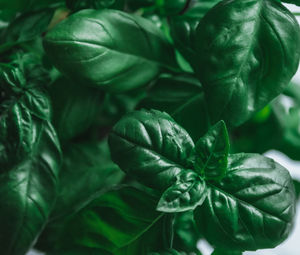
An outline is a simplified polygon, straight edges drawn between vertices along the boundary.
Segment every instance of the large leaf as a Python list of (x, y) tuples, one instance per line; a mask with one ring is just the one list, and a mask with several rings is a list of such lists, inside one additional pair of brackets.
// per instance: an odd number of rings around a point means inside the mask
[(87, 204), (93, 199), (98, 196), (112, 186), (120, 182), (124, 175), (122, 171), (110, 160), (109, 149), (106, 141), (98, 142), (85, 141), (80, 143), (73, 143), (67, 144), (63, 150), (64, 154), (64, 158), (61, 172), (60, 173), (60, 180), (59, 193), (54, 210), (50, 218), (55, 218), (75, 213)]
[(83, 10), (71, 16), (59, 24), (45, 36), (44, 47), (58, 69), (71, 78), (95, 86), (111, 91), (118, 92), (128, 90), (145, 85), (158, 75), (162, 67), (177, 68), (173, 50), (162, 32), (151, 22), (143, 18), (125, 13), (120, 11), (105, 9), (107, 10)]
[(64, 77), (61, 77), (53, 83), (49, 89), (49, 91), (53, 104), (53, 123), (61, 140), (68, 140), (84, 132), (94, 123), (96, 118), (100, 111), (101, 103), (101, 93), (97, 89), (84, 86)]
[[(105, 250), (119, 255), (144, 254), (143, 250), (149, 251), (151, 239), (157, 242), (155, 247), (159, 247), (157, 238), (161, 229), (159, 223), (164, 214), (155, 211), (156, 202), (155, 198), (141, 191), (131, 187), (122, 187), (110, 191), (91, 202), (76, 214), (64, 221), (50, 222), (43, 234), (44, 242), (48, 244), (47, 251), (67, 251), (76, 248), (88, 251), (93, 249), (98, 251)], [(150, 238), (145, 236), (150, 233)]]
[(213, 179), (217, 180), (222, 178), (226, 174), (227, 166), (227, 160), (229, 152), (229, 139), (228, 134), (225, 123), (223, 121), (219, 121), (219, 122), (209, 129), (207, 133), (197, 141), (195, 148), (196, 155), (195, 164), (195, 169), (199, 171), (206, 179)]
[(58, 181), (58, 174), (61, 158), (59, 143), (54, 130), (48, 122), (44, 121), (40, 124), (42, 129), (38, 138), (38, 144), (35, 150), (25, 159), (21, 162), (16, 164), (10, 169), (0, 174), (0, 225), (2, 230), (0, 235), (1, 253), (7, 255), (23, 255), (31, 246), (41, 231), (45, 224), (51, 211), (55, 201)]
[(192, 166), (191, 158), (194, 146), (193, 142), (186, 131), (182, 128), (166, 113), (153, 110), (149, 111), (143, 110), (133, 112), (126, 115), (115, 125), (109, 137), (109, 144), (113, 161), (117, 163), (123, 171), (135, 177), (142, 183), (150, 187), (163, 191), (177, 181), (178, 175)]
[(227, 0), (220, 3), (208, 12), (198, 25), (196, 33), (196, 41), (197, 63), (193, 64), (200, 80), (203, 85), (211, 117), (214, 122), (223, 119), (231, 125), (237, 126), (249, 119), (252, 114), (263, 107), (271, 100), (282, 92), (296, 71), (298, 66), (300, 54), (300, 33), (299, 26), (295, 18), (281, 3), (271, 0)]
[(149, 90), (145, 99), (140, 103), (139, 107), (150, 109), (156, 109), (161, 111), (165, 111), (171, 115), (177, 123), (186, 129), (195, 142), (202, 136), (205, 134), (208, 129), (210, 122), (204, 97), (202, 86), (193, 76), (187, 75), (169, 76), (171, 75), (162, 75)]
[(271, 159), (255, 154), (232, 154), (229, 158), (227, 175), (219, 182), (209, 182), (207, 185), (209, 192), (204, 204), (195, 211), (195, 219), (198, 226), (205, 237), (212, 245), (221, 249), (252, 250), (275, 247), (287, 237), (291, 229), (295, 210), (295, 193), (293, 183), (288, 171), (280, 165), (276, 163)]
[(1, 64), (0, 68), (1, 70), (0, 75), (1, 103), (0, 112), (1, 110), (0, 129), (0, 139), (1, 149), (0, 164), (3, 170), (10, 165), (18, 162), (28, 155), (36, 146), (41, 131), (40, 120), (50, 120), (50, 109), (49, 100), (46, 94), (38, 88), (36, 88), (34, 83), (27, 80), (20, 68), (9, 65)]

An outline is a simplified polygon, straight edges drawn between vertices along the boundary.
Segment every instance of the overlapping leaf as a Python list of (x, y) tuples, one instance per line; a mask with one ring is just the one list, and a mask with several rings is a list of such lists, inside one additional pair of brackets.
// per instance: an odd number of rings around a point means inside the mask
[(46, 35), (44, 42), (44, 46), (47, 53), (58, 69), (71, 78), (79, 81), (111, 91), (119, 92), (129, 90), (138, 87), (144, 86), (157, 76), (163, 67), (168, 67), (172, 69), (177, 68), (173, 50), (162, 32), (151, 22), (143, 18), (118, 11), (106, 9), (107, 10), (83, 10), (71, 16), (59, 24)]
[(242, 154), (234, 154), (229, 157), (228, 168), (228, 174), (219, 182), (211, 182), (207, 183), (208, 189), (208, 196), (203, 205), (195, 211), (195, 220), (207, 240), (215, 246), (221, 249), (225, 249), (248, 250), (254, 250), (274, 247), (286, 239), (291, 229), (295, 210), (295, 194), (292, 180), (287, 170), (280, 165), (276, 163), (271, 159), (255, 154)]
[(298, 66), (300, 54), (299, 46), (300, 42), (300, 28), (295, 18), (280, 2), (269, 0), (237, 0), (233, 1), (229, 0), (220, 3), (208, 12), (198, 25), (195, 44), (197, 56), (197, 62), (193, 65), (204, 88), (210, 114), (214, 122), (223, 119), (230, 125), (237, 126), (241, 124), (251, 117), (253, 113), (261, 109), (283, 91), (296, 71)]

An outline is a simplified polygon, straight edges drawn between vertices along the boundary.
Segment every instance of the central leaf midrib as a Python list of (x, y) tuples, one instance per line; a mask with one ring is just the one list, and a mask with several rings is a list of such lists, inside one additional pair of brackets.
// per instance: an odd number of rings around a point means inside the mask
[(150, 59), (144, 56), (131, 53), (123, 51), (119, 49), (113, 49), (113, 48), (106, 45), (100, 45), (100, 44), (88, 41), (78, 40), (74, 41), (70, 40), (50, 40), (49, 39), (45, 40), (45, 41), (52, 44), (57, 44), (55, 43), (61, 44), (65, 43), (80, 44), (80, 43), (85, 44), (91, 45), (99, 47), (104, 48), (110, 51), (119, 53), (120, 54), (128, 55), (135, 58), (141, 58), (148, 62), (152, 63), (159, 66), (165, 66), (165, 67), (173, 69), (173, 70), (176, 69), (176, 68), (168, 64), (163, 62), (159, 62), (153, 59)]
[(259, 211), (260, 213), (268, 215), (281, 221), (285, 223), (285, 224), (289, 224), (291, 223), (283, 219), (278, 216), (273, 215), (269, 212), (267, 212), (262, 209), (257, 207), (252, 204), (237, 197), (236, 197), (233, 195), (224, 190), (219, 187), (216, 186), (209, 182), (207, 182), (207, 185), (211, 187), (211, 188), (219, 191), (220, 192), (221, 192), (227, 196), (233, 198), (235, 200), (236, 200), (242, 204), (246, 204), (247, 206), (252, 207)]
[(179, 163), (173, 160), (174, 159), (169, 159), (167, 155), (161, 154), (160, 153), (156, 151), (152, 148), (143, 144), (141, 144), (135, 141), (133, 141), (127, 137), (118, 133), (115, 131), (111, 131), (111, 134), (113, 134), (120, 137), (122, 139), (127, 141), (127, 142), (140, 147), (147, 150), (152, 151), (150, 152), (158, 156), (164, 160), (171, 163), (172, 164), (180, 168), (184, 169), (188, 169), (188, 167), (183, 165), (181, 162)]

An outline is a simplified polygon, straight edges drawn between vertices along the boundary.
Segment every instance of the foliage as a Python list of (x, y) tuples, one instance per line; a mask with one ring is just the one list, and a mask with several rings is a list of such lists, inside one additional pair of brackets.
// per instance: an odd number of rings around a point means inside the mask
[[(295, 17), (277, 0), (59, 0), (5, 0), (0, 2), (0, 198), (0, 240), (2, 255), (24, 255), (32, 246), (48, 255), (202, 255), (196, 244), (201, 239), (206, 239), (214, 249), (212, 255), (241, 255), (244, 251), (276, 247), (286, 239), (294, 226), (295, 206), (299, 196), (299, 181), (292, 179), (287, 169), (261, 154), (270, 149), (277, 149), (294, 159), (300, 160), (300, 85), (290, 82), (298, 67), (300, 55), (300, 29)], [(299, 1), (285, 1), (299, 6)]]

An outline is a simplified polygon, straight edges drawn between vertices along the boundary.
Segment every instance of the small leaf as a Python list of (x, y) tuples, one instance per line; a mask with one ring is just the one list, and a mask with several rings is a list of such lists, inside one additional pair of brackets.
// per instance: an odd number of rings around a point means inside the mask
[(217, 180), (222, 178), (226, 174), (227, 166), (227, 159), (229, 151), (229, 138), (225, 122), (221, 121), (216, 124), (201, 138), (197, 141), (195, 148), (196, 153), (195, 168), (197, 170), (207, 179), (213, 179)]
[(197, 174), (190, 170), (181, 174), (185, 177), (179, 177), (178, 181), (164, 192), (157, 206), (157, 210), (160, 211), (169, 213), (182, 212), (190, 210), (194, 210), (198, 206), (199, 206), (203, 203), (205, 199), (207, 194), (205, 181), (200, 178)]

